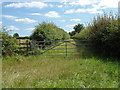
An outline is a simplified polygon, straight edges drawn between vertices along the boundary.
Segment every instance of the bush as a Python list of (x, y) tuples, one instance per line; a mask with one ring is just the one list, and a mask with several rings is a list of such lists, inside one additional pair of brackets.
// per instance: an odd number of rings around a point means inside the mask
[(93, 24), (91, 24), (90, 32), (89, 37), (88, 39), (92, 42), (92, 46), (97, 53), (101, 53), (107, 56), (119, 56), (120, 50), (119, 46), (120, 44), (120, 30), (118, 28), (118, 19), (112, 16), (111, 18), (109, 17), (107, 16), (109, 15), (105, 15), (101, 17), (99, 15), (97, 19), (94, 19)]
[(4, 56), (9, 55), (9, 56), (13, 55), (18, 52), (18, 47), (17, 42), (18, 44), (17, 40), (10, 35), (8, 33), (5, 28), (4, 26), (2, 29), (3, 32), (0, 31), (0, 33), (2, 36), (2, 49), (1, 47), (2, 51), (2, 55)]
[(118, 18), (113, 16), (110, 17), (106, 14), (102, 15), (104, 16), (99, 16), (96, 18), (94, 18), (93, 22), (90, 24), (89, 25), (87, 29), (88, 30), (81, 31), (80, 34), (75, 35), (76, 38), (79, 39), (86, 39), (90, 41), (91, 43), (91, 45), (92, 49), (96, 52), (94, 53), (100, 54), (104, 54), (102, 55), (108, 56), (119, 57), (120, 49), (119, 47), (120, 43), (120, 30), (118, 28)]
[(44, 22), (36, 26), (35, 30), (34, 31), (30, 37), (32, 40), (41, 41), (53, 41), (60, 40), (64, 40), (68, 38), (69, 38), (69, 34), (63, 30), (64, 29), (59, 28), (52, 23), (48, 23)]
[(88, 37), (89, 33), (89, 29), (83, 29), (83, 31), (82, 29), (80, 33), (77, 33), (72, 37), (76, 39), (87, 40), (89, 36)]
[(16, 33), (12, 36), (15, 38), (19, 38), (19, 34), (17, 33)]

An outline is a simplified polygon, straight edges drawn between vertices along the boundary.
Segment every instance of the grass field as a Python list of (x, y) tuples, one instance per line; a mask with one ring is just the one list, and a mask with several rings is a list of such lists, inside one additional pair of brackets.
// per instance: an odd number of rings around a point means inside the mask
[[(26, 56), (28, 57), (18, 55), (18, 56), (9, 57), (3, 58), (2, 67), (2, 82), (3, 88), (49, 88), (117, 88), (118, 86), (118, 64), (117, 60), (108, 58), (103, 58), (92, 56), (89, 52), (87, 53), (83, 53), (84, 50), (68, 49), (67, 51), (70, 52), (76, 52), (80, 53), (78, 55), (70, 54), (66, 57), (66, 53), (65, 55), (66, 49), (59, 50), (59, 48), (66, 48), (65, 44), (64, 42), (61, 46), (57, 46), (53, 51), (53, 49), (41, 55), (35, 56)], [(77, 48), (76, 46), (69, 43), (68, 44), (67, 48)], [(62, 54), (60, 55), (48, 55), (53, 53), (54, 54)], [(75, 44), (77, 43), (75, 42), (71, 42)], [(58, 52), (62, 52), (63, 53), (58, 53)]]
[(75, 56), (75, 55), (67, 57), (60, 55), (62, 56), (47, 56), (44, 55), (40, 56), (31, 56), (25, 57), (21, 56), (17, 56), (5, 58), (3, 58), (2, 65), (2, 82), (3, 88), (19, 88), (17, 87), (22, 88), (117, 88), (118, 86), (118, 64), (117, 60), (113, 59), (106, 59), (94, 57), (88, 58), (87, 59)]

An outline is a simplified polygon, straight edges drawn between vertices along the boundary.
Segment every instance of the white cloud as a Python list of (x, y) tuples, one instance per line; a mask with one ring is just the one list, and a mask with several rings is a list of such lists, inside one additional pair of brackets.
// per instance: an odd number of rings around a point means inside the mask
[(49, 11), (49, 12), (45, 14), (45, 16), (50, 17), (59, 18), (60, 17), (58, 13), (54, 11)]
[(102, 14), (103, 12), (104, 11), (99, 11), (95, 8), (90, 8), (92, 9), (79, 9), (75, 12), (87, 12), (92, 14), (96, 14), (97, 13)]
[(0, 21), (0, 26), (2, 23), (2, 21)]
[(71, 10), (68, 10), (64, 13), (67, 14), (74, 13), (76, 11), (73, 9), (69, 9)]
[[(73, 6), (76, 5), (82, 5), (80, 4), (85, 5), (83, 4), (79, 2), (70, 2), (69, 4)], [(84, 4), (87, 5), (88, 3), (88, 2)], [(85, 0), (80, 0), (83, 1)]]
[(31, 15), (42, 15), (39, 13), (31, 13)]
[(58, 5), (58, 8), (62, 8), (64, 6), (62, 5)]
[(67, 4), (67, 0), (61, 0), (61, 4), (62, 2), (65, 6)]
[(20, 29), (14, 26), (9, 26), (8, 25), (7, 30), (18, 30)]
[[(1, 16), (7, 18), (12, 19), (17, 22), (32, 23), (36, 22), (36, 20), (32, 20), (28, 18), (21, 19), (15, 16), (7, 15), (3, 15)], [(35, 13), (34, 12), (34, 16), (36, 14), (37, 15), (39, 14)]]
[(68, 28), (72, 28), (76, 25), (74, 24), (72, 24), (70, 25), (69, 25), (64, 26)]
[(100, 0), (100, 3), (98, 5), (99, 7), (112, 8), (118, 8), (118, 4), (119, 0)]
[(10, 7), (19, 8), (23, 7), (34, 8), (32, 7), (36, 8), (40, 8), (40, 9), (48, 6), (48, 5), (42, 2), (26, 2), (24, 3), (14, 3), (6, 5), (5, 7)]
[(119, 0), (79, 0), (77, 1), (69, 2), (69, 5), (73, 5), (71, 6), (75, 5), (79, 5), (83, 6), (88, 5), (98, 4), (98, 6), (103, 6), (107, 8), (117, 8), (118, 6), (118, 4)]
[(102, 14), (104, 12), (102, 11), (92, 11), (91, 14)]
[(73, 6), (74, 5), (78, 5), (83, 6), (93, 4), (98, 2), (98, 0), (80, 0), (76, 1), (75, 3), (75, 1), (68, 3)]
[(67, 27), (67, 32), (70, 32), (74, 30), (73, 27), (77, 24), (70, 24), (72, 25), (68, 25), (64, 26)]
[(32, 31), (36, 28), (27, 28), (24, 30), (28, 31)]
[(118, 3), (120, 0), (76, 0), (78, 1), (69, 2), (69, 5), (75, 6), (76, 5), (84, 6), (89, 5), (94, 5), (92, 4), (98, 5), (96, 6), (100, 8), (99, 9), (112, 8), (118, 8)]
[(20, 22), (27, 23), (32, 23), (36, 22), (36, 20), (32, 20), (28, 18), (23, 18), (25, 19), (15, 19), (16, 22)]
[(112, 8), (118, 8), (118, 4), (119, 0), (102, 0), (97, 4), (92, 4), (93, 8), (97, 10), (97, 9), (101, 9)]
[(96, 14), (97, 13), (102, 14), (104, 12), (100, 11), (99, 12), (96, 8), (93, 8), (89, 9), (80, 9), (74, 10), (76, 9), (71, 9), (66, 11), (65, 14), (78, 13), (87, 13)]
[(60, 20), (61, 22), (65, 22), (67, 20)]
[(53, 7), (53, 5), (51, 4), (48, 5), (51, 7)]
[(78, 9), (74, 12), (78, 13), (81, 12), (86, 12), (86, 10), (84, 9)]
[(15, 19), (19, 17), (8, 15), (2, 15), (2, 17), (8, 18), (11, 19)]
[(79, 19), (70, 19), (70, 21), (82, 21)]

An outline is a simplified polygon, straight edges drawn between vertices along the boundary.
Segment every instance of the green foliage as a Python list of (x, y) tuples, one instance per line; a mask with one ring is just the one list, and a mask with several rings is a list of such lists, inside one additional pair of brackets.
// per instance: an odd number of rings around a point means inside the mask
[(120, 43), (120, 30), (118, 28), (118, 18), (114, 18), (113, 15), (110, 19), (110, 17), (107, 16), (109, 15), (105, 15), (101, 17), (99, 15), (97, 19), (94, 19), (93, 23), (89, 26), (91, 26), (90, 31), (89, 38), (87, 38), (91, 41), (92, 45), (93, 49), (94, 47), (95, 52), (105, 54), (103, 55), (110, 56), (115, 56), (119, 57), (120, 49), (119, 47)]
[(74, 28), (75, 32), (79, 33), (83, 28), (84, 30), (84, 28), (83, 24), (78, 24), (74, 26)]
[(3, 64), (2, 71), (2, 87), (5, 88), (118, 88), (119, 81), (118, 80), (119, 75), (118, 68), (118, 61), (114, 59), (110, 58), (102, 58), (94, 57), (86, 59), (82, 58), (77, 58), (76, 56), (64, 57), (63, 55), (57, 56), (46, 56), (42, 55), (40, 56), (30, 56), (26, 57), (20, 56), (15, 57), (17, 56), (5, 58), (3, 58), (2, 66)]
[(59, 28), (52, 23), (48, 23), (44, 22), (36, 26), (35, 30), (30, 37), (32, 39), (38, 41), (51, 41), (60, 40), (64, 40), (68, 38), (69, 38), (69, 34), (66, 33), (63, 29)]
[(102, 54), (106, 56), (112, 56), (119, 57), (120, 49), (119, 47), (120, 43), (120, 30), (118, 28), (118, 18), (113, 16), (110, 17), (106, 14), (102, 15), (104, 16), (99, 16), (96, 18), (94, 18), (93, 22), (90, 24), (88, 26), (86, 30), (82, 31), (78, 34), (75, 35), (75, 38), (80, 39), (86, 39), (90, 41), (91, 42), (91, 46), (94, 52), (95, 50), (95, 53)]
[(77, 33), (72, 37), (76, 39), (87, 40), (88, 39), (89, 29), (83, 29), (83, 31), (82, 29), (80, 33)]
[(74, 31), (68, 33), (70, 34), (68, 35), (72, 36), (76, 34), (76, 32)]
[(73, 29), (75, 30), (71, 32), (69, 32), (69, 35), (72, 37), (70, 38), (74, 38), (74, 35), (80, 33), (80, 31), (84, 29), (84, 28), (83, 24), (79, 24), (75, 25)]
[(1, 47), (2, 51), (2, 54), (3, 56), (10, 55), (10, 56), (15, 54), (16, 52), (17, 54), (18, 48), (17, 42), (18, 44), (17, 40), (10, 35), (8, 33), (5, 28), (4, 26), (2, 29), (2, 33), (1, 31), (0, 34), (2, 34), (2, 49)]
[(14, 38), (18, 38), (19, 36), (18, 32), (17, 34), (16, 32), (13, 36)]
[(31, 37), (26, 36), (24, 37), (19, 37), (16, 39), (29, 39)]

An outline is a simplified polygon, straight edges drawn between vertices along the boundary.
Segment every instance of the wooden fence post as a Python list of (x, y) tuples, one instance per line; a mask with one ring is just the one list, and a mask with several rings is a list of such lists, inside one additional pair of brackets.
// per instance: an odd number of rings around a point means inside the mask
[(67, 55), (67, 41), (66, 43), (66, 57)]
[(28, 40), (26, 41), (27, 47), (27, 53), (28, 51)]
[(21, 53), (21, 48), (20, 45), (21, 47), (20, 43), (21, 43), (19, 39), (19, 53)]
[(30, 51), (32, 51), (31, 46), (31, 41), (29, 42), (30, 46)]

